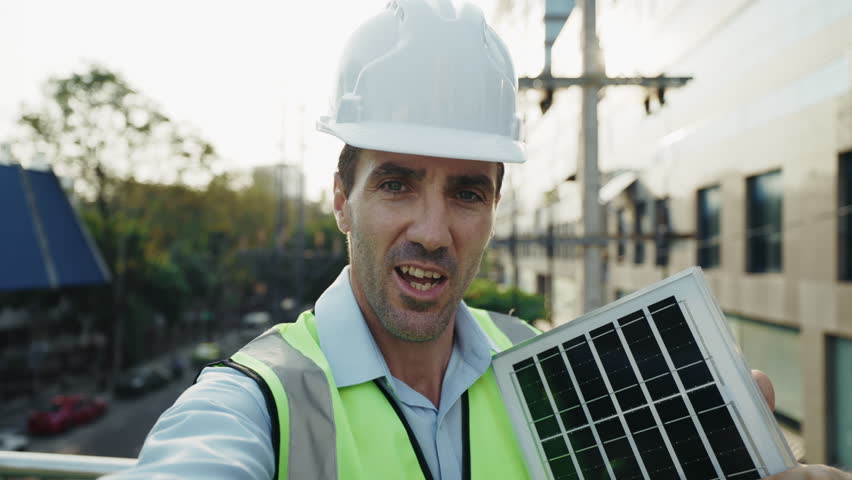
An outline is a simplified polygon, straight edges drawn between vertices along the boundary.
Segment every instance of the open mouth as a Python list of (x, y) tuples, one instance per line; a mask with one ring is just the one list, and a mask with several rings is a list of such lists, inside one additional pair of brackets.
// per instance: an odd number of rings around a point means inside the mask
[(395, 268), (398, 275), (414, 289), (425, 292), (433, 289), (447, 281), (447, 277), (440, 273), (433, 271), (413, 266), (403, 265)]

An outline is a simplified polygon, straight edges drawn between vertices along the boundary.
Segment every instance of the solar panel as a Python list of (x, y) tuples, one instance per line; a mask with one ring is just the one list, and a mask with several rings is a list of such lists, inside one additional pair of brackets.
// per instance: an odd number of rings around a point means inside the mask
[(759, 479), (794, 467), (796, 462), (745, 363), (736, 350), (730, 330), (698, 267), (692, 268), (496, 355), (493, 368), (532, 477), (555, 480), (592, 479)]

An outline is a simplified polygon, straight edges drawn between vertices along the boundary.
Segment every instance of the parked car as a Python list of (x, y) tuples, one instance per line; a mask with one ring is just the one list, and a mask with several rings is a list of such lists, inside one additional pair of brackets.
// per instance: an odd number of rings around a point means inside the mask
[(26, 450), (29, 444), (29, 440), (27, 436), (21, 433), (6, 430), (8, 431), (0, 431), (0, 451), (22, 451)]
[(48, 408), (32, 411), (28, 419), (28, 431), (33, 434), (56, 434), (64, 432), (74, 426), (90, 422), (102, 416), (107, 411), (107, 403), (102, 399), (80, 394), (72, 395), (58, 395), (52, 398)]
[(157, 390), (168, 384), (170, 380), (170, 376), (160, 368), (140, 368), (131, 371), (124, 375), (116, 384), (116, 395), (123, 398), (137, 397), (147, 392)]
[(203, 342), (196, 346), (192, 353), (192, 363), (194, 367), (198, 369), (211, 362), (221, 359), (221, 351), (219, 345), (214, 342)]

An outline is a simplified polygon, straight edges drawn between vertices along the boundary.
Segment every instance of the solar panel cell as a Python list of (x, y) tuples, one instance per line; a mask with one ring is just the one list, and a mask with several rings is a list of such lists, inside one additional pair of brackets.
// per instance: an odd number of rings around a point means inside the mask
[(620, 409), (623, 411), (629, 410), (640, 406), (646, 403), (643, 393), (638, 385), (635, 385), (623, 390), (616, 392), (616, 396)]
[(577, 395), (570, 377), (567, 372), (567, 368), (561, 355), (557, 351), (557, 355), (552, 356), (541, 362), (541, 367), (556, 405), (557, 410), (561, 411), (569, 409), (580, 405)]
[(610, 397), (605, 396), (588, 403), (589, 412), (594, 421), (601, 420), (616, 414), (615, 407)]
[(588, 448), (596, 445), (596, 441), (590, 427), (587, 426), (568, 432), (568, 438), (575, 452), (584, 450)]
[(543, 441), (542, 444), (547, 459), (550, 460), (565, 456), (570, 453), (564, 437), (562, 435)]
[(579, 478), (576, 471), (572, 457), (569, 455), (549, 460), (550, 469), (557, 480), (571, 480)]
[(576, 453), (576, 457), (584, 479), (608, 479), (609, 477), (604, 460), (597, 446), (593, 446), (582, 451)]
[(588, 424), (588, 420), (586, 414), (580, 406), (559, 413), (564, 426), (569, 430), (583, 426)]
[(689, 416), (689, 412), (684, 401), (679, 395), (666, 400), (664, 400), (656, 404), (656, 409), (660, 418), (663, 423), (667, 423)]
[(666, 398), (678, 393), (677, 385), (669, 372), (665, 374), (650, 380), (646, 382), (646, 388), (654, 401)]
[(678, 370), (679, 376), (685, 388), (690, 389), (695, 387), (713, 382), (713, 378), (706, 363), (702, 361)]
[(608, 379), (613, 390), (619, 390), (639, 383), (630, 364), (620, 339), (614, 330), (603, 335), (593, 339), (593, 343), (601, 361), (602, 366), (607, 373)]
[(665, 430), (672, 442), (672, 446), (684, 472), (687, 478), (691, 480), (710, 479), (717, 478), (717, 474), (698, 433), (691, 417), (687, 417), (665, 425)]
[(624, 416), (632, 433), (636, 433), (656, 426), (655, 420), (649, 408), (645, 407), (628, 413)]
[(652, 314), (658, 311), (667, 307), (677, 304), (677, 300), (674, 296), (670, 296), (660, 301), (652, 304), (647, 307)]
[(676, 368), (689, 365), (703, 359), (701, 352), (678, 305), (671, 305), (651, 315), (667, 348), (672, 361)]
[(653, 378), (670, 371), (646, 318), (642, 317), (641, 319), (623, 327), (621, 329), (641, 375), (645, 379)]
[(516, 372), (517, 380), (526, 401), (530, 415), (534, 421), (552, 415), (552, 409), (547, 398), (543, 383), (537, 370), (534, 365), (524, 367)]
[(711, 384), (693, 391), (689, 392), (688, 396), (695, 411), (699, 412), (724, 405), (723, 399), (718, 389), (715, 385)]
[(613, 472), (614, 478), (621, 480), (622, 479), (643, 478), (641, 470), (626, 436), (619, 439), (603, 444), (610, 463), (610, 466)]
[(535, 427), (540, 439), (546, 439), (554, 436), (560, 433), (560, 429), (557, 421), (554, 415), (549, 416), (534, 422)]
[(715, 452), (721, 468), (726, 475), (732, 475), (739, 472), (754, 470), (755, 466), (727, 408), (723, 407), (706, 411), (698, 415), (700, 422), (704, 429), (710, 444)]
[(623, 327), (624, 326), (637, 320), (645, 318), (644, 310), (639, 310), (618, 319), (617, 323)]
[(639, 451), (640, 456), (651, 479), (656, 480), (661, 480), (678, 479), (679, 475), (672, 459), (667, 450), (663, 439), (659, 429), (655, 427), (653, 428), (644, 430), (634, 434), (635, 442)]

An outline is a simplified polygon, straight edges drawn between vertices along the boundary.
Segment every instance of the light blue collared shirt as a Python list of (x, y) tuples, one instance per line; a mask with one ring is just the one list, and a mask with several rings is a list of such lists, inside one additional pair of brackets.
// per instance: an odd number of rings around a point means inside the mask
[[(385, 379), (415, 435), (434, 478), (444, 480), (461, 479), (462, 473), (461, 396), (491, 365), (491, 352), (499, 350), (477, 323), (463, 302), (457, 310), (453, 351), (443, 381), (440, 404), (437, 408), (422, 395), (392, 376), (363, 318), (352, 291), (348, 266), (318, 300), (315, 307), (320, 344), (339, 389), (380, 378)], [(177, 478), (184, 479), (271, 479), (274, 473), (276, 462), (270, 435), (271, 421), (262, 392), (253, 380), (232, 368), (205, 368), (196, 383), (186, 390), (171, 407), (164, 412), (149, 434), (140, 453), (138, 467), (104, 478), (125, 479)]]

